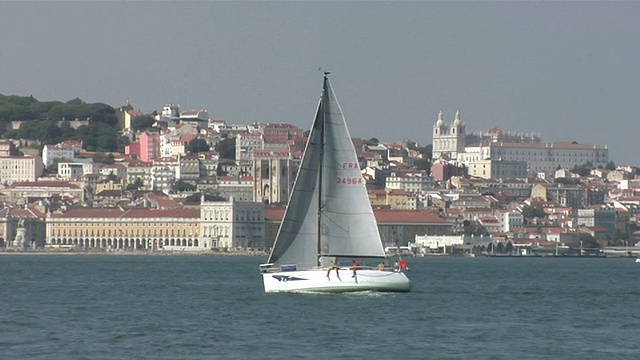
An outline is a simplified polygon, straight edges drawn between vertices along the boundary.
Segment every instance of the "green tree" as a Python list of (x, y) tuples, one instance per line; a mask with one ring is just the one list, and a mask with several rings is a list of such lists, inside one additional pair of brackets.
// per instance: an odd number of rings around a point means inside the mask
[(612, 161), (610, 161), (606, 164), (605, 169), (612, 171), (610, 170), (615, 170), (616, 168), (616, 166), (614, 162)]
[(523, 216), (525, 219), (530, 218), (544, 218), (546, 215), (542, 206), (531, 205), (527, 205), (523, 207), (522, 212)]
[(196, 191), (196, 186), (190, 183), (186, 182), (182, 180), (178, 180), (172, 185), (172, 190), (175, 192)]
[(430, 160), (431, 159), (427, 159), (423, 158), (424, 159), (419, 159), (414, 162), (415, 165), (418, 170), (424, 170), (428, 173), (430, 173), (430, 171), (432, 164)]
[(600, 246), (597, 240), (592, 235), (584, 233), (583, 233), (579, 235), (579, 238), (582, 244), (582, 247), (587, 248), (599, 248)]
[[(187, 144), (187, 151), (191, 153), (195, 153), (206, 152), (210, 150), (210, 146), (208, 144), (204, 139), (197, 138), (192, 140)], [(235, 154), (235, 150), (234, 148), (234, 152)]]
[(579, 166), (576, 165), (571, 171), (581, 176), (585, 176), (589, 175), (591, 171), (594, 167), (592, 163), (588, 162), (584, 164)]
[(152, 127), (156, 120), (150, 115), (142, 115), (132, 118), (132, 122), (131, 127), (132, 125), (133, 130), (138, 131), (144, 130)]
[(235, 136), (231, 138), (226, 138), (217, 143), (215, 148), (219, 155), (221, 159), (226, 159), (235, 160), (235, 149), (236, 141)]
[(140, 189), (143, 185), (143, 183), (141, 179), (140, 178), (136, 178), (136, 180), (132, 183), (131, 183), (126, 186), (126, 190), (136, 190)]

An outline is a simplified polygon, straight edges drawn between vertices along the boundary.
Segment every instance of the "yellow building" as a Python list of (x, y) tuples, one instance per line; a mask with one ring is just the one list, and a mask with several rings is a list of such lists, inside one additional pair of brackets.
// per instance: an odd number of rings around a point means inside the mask
[(391, 209), (398, 210), (405, 210), (416, 209), (412, 204), (406, 191), (399, 189), (394, 189), (392, 190), (387, 190), (387, 203)]
[(264, 204), (255, 202), (230, 201), (203, 202), (199, 207), (163, 209), (135, 208), (125, 209), (117, 207), (107, 208), (93, 208), (77, 207), (62, 213), (50, 214), (46, 219), (46, 237), (45, 247), (54, 248), (65, 248), (129, 250), (147, 250), (162, 249), (171, 251), (245, 248), (259, 249), (264, 247)]
[(200, 209), (182, 209), (160, 210), (153, 209), (89, 208), (75, 208), (61, 214), (51, 214), (46, 221), (46, 247), (70, 247), (112, 249), (127, 249), (134, 250), (165, 248), (193, 249), (206, 247), (199, 242), (200, 224)]

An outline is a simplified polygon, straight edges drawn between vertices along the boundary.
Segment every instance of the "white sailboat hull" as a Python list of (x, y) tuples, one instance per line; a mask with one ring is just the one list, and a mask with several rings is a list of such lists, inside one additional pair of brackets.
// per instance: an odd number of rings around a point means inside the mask
[(265, 292), (349, 292), (366, 291), (389, 292), (409, 292), (411, 287), (410, 279), (402, 272), (364, 269), (358, 270), (356, 277), (352, 277), (353, 271), (348, 268), (343, 268), (339, 270), (339, 278), (336, 274), (336, 270), (332, 270), (327, 278), (327, 270), (319, 269), (315, 270), (296, 271), (274, 272), (263, 273), (263, 279)]

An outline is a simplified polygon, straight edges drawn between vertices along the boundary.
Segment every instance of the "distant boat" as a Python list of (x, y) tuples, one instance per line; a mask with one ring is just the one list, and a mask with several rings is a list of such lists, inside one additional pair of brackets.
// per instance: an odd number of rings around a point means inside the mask
[(356, 270), (339, 264), (339, 259), (370, 258), (385, 259), (385, 252), (359, 167), (357, 156), (342, 113), (328, 78), (328, 73), (324, 73), (323, 90), (291, 196), (267, 263), (260, 265), (265, 292), (293, 292), (298, 291), (331, 292), (375, 291), (410, 292), (410, 281), (402, 270), (390, 268), (383, 270), (371, 267), (360, 267)]
[(640, 263), (640, 258), (636, 258), (635, 262), (638, 263)]

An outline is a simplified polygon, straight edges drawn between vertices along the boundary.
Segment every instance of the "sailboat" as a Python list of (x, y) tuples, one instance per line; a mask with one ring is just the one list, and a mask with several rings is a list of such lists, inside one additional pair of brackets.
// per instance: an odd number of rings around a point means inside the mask
[(371, 205), (366, 190), (365, 182), (361, 174), (355, 149), (342, 112), (328, 78), (329, 73), (325, 71), (323, 79), (323, 90), (290, 198), (267, 263), (260, 265), (265, 292), (344, 292), (367, 291), (410, 292), (411, 284), (404, 271), (391, 267), (384, 269), (362, 266), (341, 266), (340, 259), (378, 258), (383, 261), (386, 256)]

